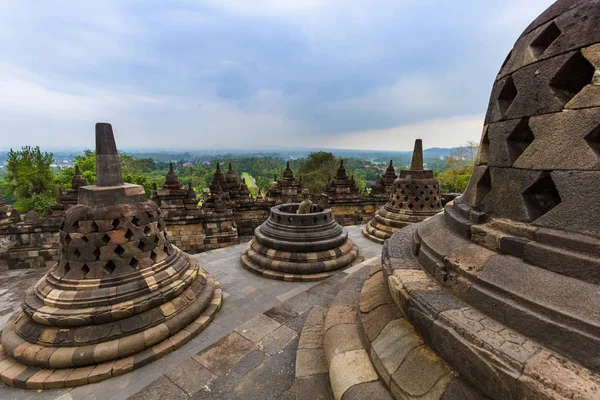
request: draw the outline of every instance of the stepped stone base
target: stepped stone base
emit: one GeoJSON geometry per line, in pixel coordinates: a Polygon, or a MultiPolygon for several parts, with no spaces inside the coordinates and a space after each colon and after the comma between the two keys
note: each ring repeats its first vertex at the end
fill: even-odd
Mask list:
{"type": "MultiPolygon", "coordinates": [[[[430,230],[422,227],[410,226],[396,233],[384,246],[383,257],[385,277],[392,298],[406,319],[402,324],[404,330],[414,329],[431,349],[436,357],[441,357],[463,380],[479,390],[483,395],[493,399],[585,399],[600,398],[600,377],[592,371],[548,349],[538,342],[519,333],[500,322],[478,311],[446,289],[421,268],[411,250],[411,239],[417,235],[434,235],[441,230],[434,228],[434,224],[443,220],[439,218],[430,223],[430,230]]],[[[426,262],[442,251],[441,247],[436,249],[425,247],[422,242],[418,252],[420,264],[437,272],[441,264],[426,262]]],[[[484,255],[475,253],[468,258],[462,258],[460,265],[468,270],[468,265],[474,264],[475,259],[484,255]]],[[[464,285],[465,277],[456,276],[449,284],[459,294],[462,280],[464,285]]],[[[457,238],[445,237],[445,251],[462,242],[457,238]]],[[[427,243],[431,245],[441,241],[432,241],[430,237],[427,243]]]]}
{"type": "MultiPolygon", "coordinates": [[[[20,388],[36,390],[78,386],[94,383],[132,371],[160,358],[182,346],[208,326],[222,305],[222,290],[219,285],[211,276],[207,274],[207,283],[204,292],[212,295],[205,301],[198,301],[202,308],[200,315],[185,326],[180,326],[179,318],[185,318],[185,314],[138,333],[121,339],[78,348],[68,347],[46,347],[24,341],[14,330],[23,314],[15,313],[8,322],[2,333],[4,346],[0,346],[0,378],[3,383],[20,388]],[[94,364],[81,367],[77,366],[77,358],[91,358],[94,364]],[[35,359],[38,366],[28,366],[19,362],[20,357],[32,364],[35,359]],[[10,350],[6,349],[6,342],[13,343],[10,350]]],[[[169,309],[169,303],[165,303],[163,309],[169,309]]]]}
{"type": "Polygon", "coordinates": [[[359,248],[349,239],[342,245],[331,250],[316,252],[287,252],[270,249],[260,244],[256,239],[252,239],[245,248],[242,257],[243,265],[248,269],[265,277],[288,281],[316,281],[326,279],[334,274],[336,270],[346,268],[356,261],[359,254],[359,248]]]}

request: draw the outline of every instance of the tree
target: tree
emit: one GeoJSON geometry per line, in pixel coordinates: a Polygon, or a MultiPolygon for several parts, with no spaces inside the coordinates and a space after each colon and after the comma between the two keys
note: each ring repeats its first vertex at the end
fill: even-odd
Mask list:
{"type": "MultiPolygon", "coordinates": [[[[317,194],[323,192],[329,177],[334,177],[341,161],[332,154],[333,153],[320,151],[318,152],[310,153],[304,161],[300,164],[297,175],[302,178],[304,187],[308,189],[310,193],[317,194]]],[[[347,172],[350,176],[351,172],[346,168],[347,172]]]]}
{"type": "Polygon", "coordinates": [[[473,173],[473,169],[478,147],[477,143],[473,141],[469,141],[466,145],[458,148],[446,159],[447,169],[438,175],[438,179],[443,192],[456,192],[460,193],[464,192],[473,173]]]}
{"type": "Polygon", "coordinates": [[[3,192],[10,194],[14,201],[13,207],[22,213],[33,210],[42,215],[50,205],[54,203],[57,189],[51,167],[53,160],[53,153],[42,152],[38,146],[34,148],[27,146],[18,151],[10,150],[7,156],[6,171],[4,177],[3,192]]]}

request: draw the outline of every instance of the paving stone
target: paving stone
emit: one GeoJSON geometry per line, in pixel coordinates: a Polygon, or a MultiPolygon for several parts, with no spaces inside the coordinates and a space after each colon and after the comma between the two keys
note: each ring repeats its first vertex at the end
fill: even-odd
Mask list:
{"type": "Polygon", "coordinates": [[[301,313],[308,310],[316,305],[321,303],[321,299],[314,294],[310,293],[303,292],[285,301],[284,304],[291,309],[297,313],[301,313]]]}
{"type": "Polygon", "coordinates": [[[325,320],[324,330],[326,331],[333,326],[341,324],[358,324],[358,313],[356,309],[341,305],[337,305],[330,307],[325,320]]]}
{"type": "Polygon", "coordinates": [[[379,378],[373,368],[365,349],[350,351],[336,355],[332,360],[330,364],[329,371],[330,379],[333,392],[336,399],[341,399],[344,393],[352,386],[363,383],[375,381],[379,378]]]}
{"type": "Polygon", "coordinates": [[[256,345],[236,332],[232,333],[224,337],[209,348],[192,357],[216,376],[222,375],[234,366],[236,362],[243,358],[247,354],[256,349],[256,345]]]}
{"type": "Polygon", "coordinates": [[[171,368],[166,377],[183,390],[186,394],[191,395],[197,392],[217,377],[191,357],[171,368]]]}
{"type": "Polygon", "coordinates": [[[396,394],[396,397],[409,396],[418,397],[427,395],[433,398],[439,398],[445,392],[446,388],[452,380],[452,375],[442,360],[432,351],[426,346],[419,346],[409,353],[406,359],[392,376],[392,392],[396,394]]]}
{"type": "Polygon", "coordinates": [[[283,304],[280,304],[274,307],[263,313],[278,322],[282,324],[298,316],[298,313],[283,304]]]}
{"type": "Polygon", "coordinates": [[[235,329],[236,332],[255,343],[257,343],[268,334],[278,328],[281,324],[263,314],[258,315],[235,329]]]}
{"type": "Polygon", "coordinates": [[[294,330],[299,333],[302,332],[302,328],[303,328],[309,313],[307,312],[303,312],[296,317],[286,322],[285,325],[286,326],[293,329],[294,330]]]}
{"type": "Polygon", "coordinates": [[[285,325],[281,325],[276,329],[272,332],[267,335],[259,342],[258,347],[262,349],[267,353],[272,355],[282,351],[282,349],[298,335],[295,331],[285,325]]]}
{"type": "Polygon", "coordinates": [[[360,294],[359,292],[347,290],[340,290],[335,297],[331,304],[332,305],[343,305],[354,308],[358,308],[360,294]]]}
{"type": "Polygon", "coordinates": [[[366,399],[379,400],[394,400],[390,394],[385,388],[381,382],[369,382],[356,385],[349,388],[343,395],[342,400],[362,400],[366,399]]]}
{"type": "Polygon", "coordinates": [[[305,377],[327,372],[328,370],[326,359],[323,349],[301,349],[297,351],[296,358],[296,377],[305,377]]]}
{"type": "Polygon", "coordinates": [[[129,400],[145,400],[188,399],[188,396],[183,391],[167,378],[163,376],[154,381],[139,392],[127,398],[129,400]]]}
{"type": "Polygon", "coordinates": [[[325,373],[295,379],[295,400],[333,400],[333,394],[331,390],[331,386],[329,380],[329,375],[325,373]]]}
{"type": "Polygon", "coordinates": [[[410,352],[423,344],[422,340],[409,323],[404,319],[398,319],[390,322],[382,331],[378,338],[372,344],[371,353],[377,355],[373,357],[374,362],[381,363],[381,368],[377,367],[378,371],[383,377],[386,382],[389,382],[390,376],[395,373],[399,366],[403,363],[410,352]]]}
{"type": "Polygon", "coordinates": [[[378,307],[366,314],[361,314],[361,321],[364,332],[368,340],[372,342],[378,337],[384,327],[392,320],[400,318],[401,314],[398,308],[395,304],[386,304],[378,307]]]}
{"type": "Polygon", "coordinates": [[[304,349],[319,348],[323,348],[323,325],[305,325],[300,336],[299,348],[304,349]]]}
{"type": "Polygon", "coordinates": [[[337,355],[348,351],[362,349],[364,346],[359,333],[357,325],[349,324],[340,324],[331,328],[325,333],[323,341],[324,345],[323,346],[327,359],[332,360],[337,355]]]}

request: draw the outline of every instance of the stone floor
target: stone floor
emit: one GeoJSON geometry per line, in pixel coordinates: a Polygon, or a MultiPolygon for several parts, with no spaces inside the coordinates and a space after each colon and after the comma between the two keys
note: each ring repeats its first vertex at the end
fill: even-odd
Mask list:
{"type": "MultiPolygon", "coordinates": [[[[327,305],[334,298],[343,280],[346,287],[354,278],[348,275],[360,268],[362,263],[351,267],[322,282],[300,283],[266,279],[248,271],[241,266],[240,255],[245,243],[196,255],[204,269],[213,274],[225,290],[223,307],[208,328],[181,348],[159,360],[128,374],[95,384],[75,388],[39,392],[22,390],[0,384],[0,399],[58,399],[62,400],[127,399],[278,399],[283,400],[294,399],[295,358],[300,334],[306,317],[314,306],[327,305]]],[[[22,270],[0,273],[0,328],[4,326],[12,311],[18,307],[24,291],[44,275],[44,270],[22,270]]],[[[362,237],[362,226],[347,227],[350,237],[359,247],[364,261],[380,256],[381,246],[362,237]]]]}

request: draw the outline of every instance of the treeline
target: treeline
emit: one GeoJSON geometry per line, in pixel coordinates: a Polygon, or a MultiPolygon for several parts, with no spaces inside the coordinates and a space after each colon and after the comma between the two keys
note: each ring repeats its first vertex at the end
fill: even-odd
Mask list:
{"type": "MultiPolygon", "coordinates": [[[[254,179],[253,195],[260,189],[264,193],[268,190],[275,178],[280,178],[288,160],[296,178],[302,179],[306,188],[312,193],[320,193],[325,187],[327,180],[335,176],[341,159],[328,152],[321,151],[309,154],[306,158],[287,160],[281,157],[227,155],[213,158],[209,161],[205,158],[188,161],[184,159],[174,161],[174,168],[181,182],[186,185],[190,183],[197,193],[207,192],[212,181],[217,162],[225,174],[227,172],[230,161],[240,181],[244,172],[254,179]]],[[[41,151],[39,147],[24,147],[18,151],[10,150],[7,155],[6,166],[0,178],[0,192],[6,203],[11,204],[20,212],[34,210],[41,214],[54,203],[59,189],[66,190],[70,187],[75,168],[52,168],[54,154],[41,151]]],[[[427,169],[433,169],[440,182],[443,192],[463,192],[471,176],[476,147],[475,143],[470,143],[449,157],[425,159],[427,169]]],[[[169,168],[169,161],[163,157],[159,160],[148,157],[139,157],[120,151],[120,161],[125,181],[143,186],[148,197],[156,184],[159,188],[164,182],[165,176],[169,168]]],[[[349,176],[353,176],[359,189],[363,190],[380,175],[384,172],[390,160],[375,159],[367,160],[356,158],[344,158],[344,165],[349,176]]],[[[96,176],[96,157],[94,151],[85,150],[83,154],[75,157],[74,162],[80,169],[88,184],[94,184],[96,176]]],[[[401,155],[392,159],[397,172],[402,168],[407,168],[410,163],[410,155],[401,155]]]]}

